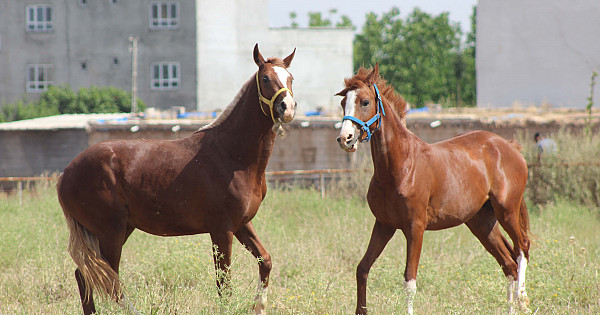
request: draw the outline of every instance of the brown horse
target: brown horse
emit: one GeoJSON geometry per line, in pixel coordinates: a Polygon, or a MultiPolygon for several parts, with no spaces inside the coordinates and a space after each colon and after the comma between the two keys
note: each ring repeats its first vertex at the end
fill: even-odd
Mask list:
{"type": "Polygon", "coordinates": [[[234,235],[258,260],[260,279],[259,290],[254,308],[257,313],[264,313],[271,263],[271,258],[259,240],[251,221],[255,215],[266,193],[265,169],[273,149],[277,127],[292,120],[297,106],[291,91],[293,77],[287,70],[293,59],[295,51],[284,59],[272,58],[265,61],[256,44],[253,55],[258,70],[243,86],[231,104],[210,124],[184,139],[163,141],[155,140],[119,140],[102,142],[83,151],[66,167],[58,183],[58,197],[70,230],[69,252],[77,266],[75,274],[85,315],[95,312],[92,290],[105,294],[123,306],[127,306],[119,284],[118,273],[122,247],[132,232],[137,229],[159,236],[173,236],[209,233],[213,243],[219,294],[226,285],[234,235]]]}
{"type": "Polygon", "coordinates": [[[525,272],[529,257],[528,214],[523,198],[528,173],[526,163],[516,144],[511,143],[492,133],[481,131],[470,132],[435,144],[427,144],[408,130],[403,122],[407,103],[380,77],[377,64],[373,70],[360,69],[354,77],[345,80],[345,89],[336,95],[344,96],[341,102],[345,115],[338,140],[341,148],[349,152],[355,151],[359,141],[370,141],[374,170],[367,197],[370,208],[376,219],[368,248],[357,269],[357,314],[366,314],[366,284],[369,270],[397,229],[401,229],[407,240],[407,255],[404,275],[408,313],[413,313],[413,301],[416,290],[416,278],[424,231],[446,229],[464,223],[499,263],[508,279],[508,296],[511,311],[515,298],[526,303],[525,272]],[[503,237],[499,225],[503,227],[513,241],[514,247],[503,237]]]}

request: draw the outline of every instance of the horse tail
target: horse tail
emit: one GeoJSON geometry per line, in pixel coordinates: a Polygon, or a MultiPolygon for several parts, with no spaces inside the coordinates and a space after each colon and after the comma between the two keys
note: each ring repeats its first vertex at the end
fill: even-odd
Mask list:
{"type": "Polygon", "coordinates": [[[60,185],[61,179],[60,177],[57,186],[59,198],[67,223],[70,234],[67,250],[80,271],[83,277],[85,284],[85,298],[89,301],[94,290],[107,297],[111,297],[117,301],[120,291],[120,284],[117,272],[114,271],[107,261],[103,259],[100,250],[99,241],[96,235],[95,235],[80,223],[73,218],[67,211],[60,197],[60,185]]]}
{"type": "Polygon", "coordinates": [[[522,199],[520,207],[519,216],[520,228],[522,236],[522,238],[524,241],[526,247],[524,252],[527,259],[529,259],[530,236],[530,233],[529,228],[530,230],[529,219],[528,210],[524,199],[522,199]]]}

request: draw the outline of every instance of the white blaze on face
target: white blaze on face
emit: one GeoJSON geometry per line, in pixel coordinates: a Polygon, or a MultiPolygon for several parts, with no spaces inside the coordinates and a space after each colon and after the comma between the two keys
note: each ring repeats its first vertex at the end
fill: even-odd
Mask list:
{"type": "MultiPolygon", "coordinates": [[[[358,132],[357,128],[351,120],[344,120],[340,132],[340,136],[343,144],[348,139],[348,135],[353,135],[354,138],[358,136],[357,132],[358,132]]],[[[355,113],[356,91],[352,90],[347,92],[346,97],[344,116],[353,116],[354,118],[355,113]]]]}
{"type": "MultiPolygon", "coordinates": [[[[295,102],[293,96],[287,91],[283,91],[284,96],[282,100],[286,105],[285,112],[281,113],[285,122],[289,122],[294,116],[295,106],[295,102]]],[[[288,78],[290,77],[290,73],[286,69],[282,67],[275,66],[273,69],[282,85],[286,88],[290,88],[287,86],[288,78]]]]}

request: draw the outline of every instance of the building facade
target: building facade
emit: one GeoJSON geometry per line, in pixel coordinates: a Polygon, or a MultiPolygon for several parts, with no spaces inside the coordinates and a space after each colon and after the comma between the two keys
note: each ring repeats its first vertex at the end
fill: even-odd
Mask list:
{"type": "MultiPolygon", "coordinates": [[[[594,0],[531,0],[527,1],[513,0],[496,1],[492,0],[479,0],[477,8],[477,41],[476,49],[477,85],[477,103],[479,107],[506,107],[518,104],[522,106],[541,105],[560,107],[585,108],[590,92],[590,83],[593,70],[600,72],[600,42],[597,37],[600,26],[600,1],[594,0]]],[[[595,95],[600,94],[600,84],[596,84],[595,95]]]]}
{"type": "Polygon", "coordinates": [[[296,98],[306,111],[318,107],[329,108],[336,106],[333,94],[341,87],[343,78],[352,74],[352,29],[299,30],[295,29],[269,29],[268,0],[247,1],[241,0],[225,0],[216,2],[205,0],[186,1],[182,0],[7,0],[0,2],[0,104],[14,102],[25,95],[28,99],[34,99],[49,86],[66,84],[77,90],[82,87],[97,86],[113,86],[129,91],[132,87],[132,68],[131,37],[138,38],[137,61],[137,95],[150,107],[168,109],[174,106],[183,106],[189,111],[211,111],[225,108],[243,84],[256,70],[252,56],[252,48],[257,42],[265,57],[274,56],[285,57],[296,47],[298,52],[290,70],[296,78],[294,88],[296,98]]]}

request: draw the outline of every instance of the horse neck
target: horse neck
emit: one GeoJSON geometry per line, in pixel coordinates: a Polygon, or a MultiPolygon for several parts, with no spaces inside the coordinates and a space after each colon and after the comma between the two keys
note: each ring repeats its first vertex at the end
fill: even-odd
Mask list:
{"type": "Polygon", "coordinates": [[[425,143],[407,129],[401,118],[397,113],[395,109],[391,107],[387,101],[383,98],[383,103],[386,114],[382,119],[381,125],[379,130],[375,132],[371,141],[371,153],[374,166],[374,173],[375,177],[382,181],[388,181],[393,174],[403,174],[412,169],[416,151],[420,145],[425,143]]]}
{"type": "Polygon", "coordinates": [[[262,113],[258,99],[258,95],[256,82],[252,79],[243,93],[232,107],[226,118],[225,118],[217,125],[206,130],[205,137],[214,137],[217,145],[221,151],[226,152],[229,156],[237,161],[249,166],[254,165],[258,167],[258,170],[264,172],[272,151],[276,135],[273,130],[273,122],[270,116],[266,116],[262,113]]]}

